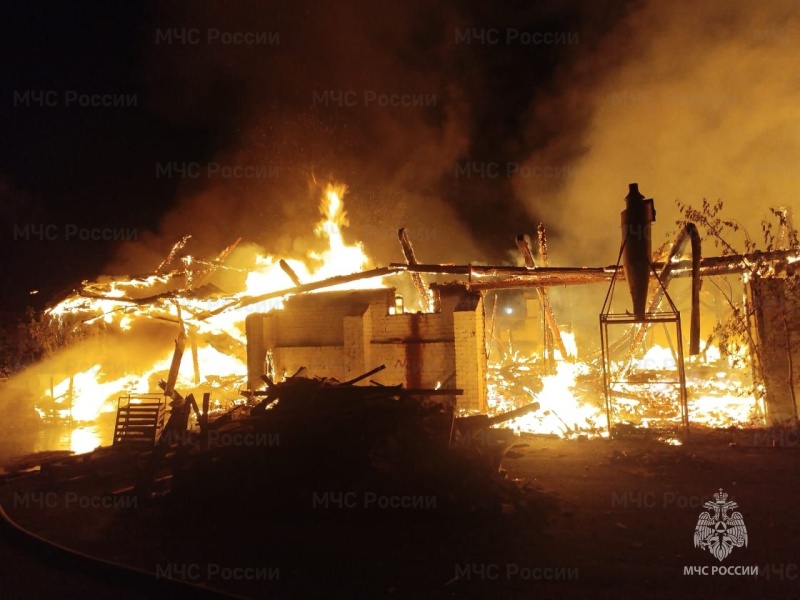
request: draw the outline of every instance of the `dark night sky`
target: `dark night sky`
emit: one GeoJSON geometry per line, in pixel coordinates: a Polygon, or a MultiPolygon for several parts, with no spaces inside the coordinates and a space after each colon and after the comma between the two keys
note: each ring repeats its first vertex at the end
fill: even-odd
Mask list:
{"type": "Polygon", "coordinates": [[[181,155],[190,148],[199,158],[213,146],[213,131],[175,127],[148,109],[83,108],[65,105],[68,90],[144,96],[146,4],[105,5],[85,2],[83,6],[66,3],[19,4],[3,22],[3,135],[0,164],[5,223],[2,234],[5,269],[14,285],[4,287],[3,302],[14,310],[28,302],[30,289],[42,290],[36,299],[46,301],[57,291],[98,273],[107,261],[114,244],[66,239],[67,227],[153,228],[172,200],[174,181],[153,178],[153,157],[161,153],[181,155]],[[49,90],[56,92],[57,106],[14,106],[14,92],[49,90]],[[51,226],[52,240],[15,235],[14,225],[23,228],[28,224],[51,226]]]}
{"type": "Polygon", "coordinates": [[[536,113],[536,100],[558,86],[568,66],[591,53],[592,46],[625,13],[631,2],[598,2],[586,8],[578,3],[547,1],[492,4],[475,2],[317,3],[312,2],[190,3],[18,3],[4,10],[0,190],[2,194],[3,310],[14,311],[56,299],[60,293],[103,272],[148,271],[182,232],[201,238],[195,253],[214,253],[237,235],[280,251],[313,222],[316,208],[292,200],[305,195],[311,179],[332,176],[350,186],[349,207],[354,238],[363,237],[379,263],[398,258],[379,244],[378,223],[391,237],[394,228],[425,216],[437,223],[438,254],[429,260],[503,260],[516,232],[534,230],[536,220],[513,199],[509,178],[454,176],[455,165],[517,162],[547,143],[559,127],[579,128],[585,115],[577,108],[536,113]],[[279,169],[282,176],[263,181],[158,176],[157,169],[174,162],[205,167],[209,164],[267,165],[279,169]],[[278,32],[281,42],[266,47],[215,43],[157,43],[157,36],[171,29],[238,32],[278,32]],[[458,43],[455,31],[487,32],[496,29],[501,38],[511,29],[527,32],[576,32],[581,44],[458,43]],[[436,105],[428,108],[361,106],[365,92],[436,95],[436,105]],[[121,250],[116,242],[67,239],[69,227],[136,231],[138,243],[121,250]],[[69,92],[136,96],[135,107],[82,107],[66,103],[69,92]],[[314,94],[326,90],[356,91],[357,106],[323,106],[314,94]],[[20,99],[27,92],[49,92],[54,107],[20,99]],[[457,256],[443,253],[450,244],[457,256]]]}

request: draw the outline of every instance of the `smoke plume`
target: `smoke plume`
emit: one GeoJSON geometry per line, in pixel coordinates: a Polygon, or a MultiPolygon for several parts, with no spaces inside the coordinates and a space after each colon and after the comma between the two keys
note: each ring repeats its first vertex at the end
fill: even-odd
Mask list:
{"type": "MultiPolygon", "coordinates": [[[[547,115],[585,115],[584,121],[550,138],[540,149],[531,153],[526,165],[562,168],[558,184],[538,178],[516,178],[517,196],[532,216],[543,219],[559,237],[553,243],[553,259],[560,263],[607,264],[615,262],[620,244],[619,219],[628,182],[638,182],[643,193],[656,199],[657,219],[653,229],[655,246],[674,228],[678,213],[674,200],[699,206],[703,198],[723,201],[725,218],[738,220],[756,242],[761,237],[760,224],[771,206],[791,205],[800,180],[796,157],[800,151],[797,124],[800,113],[800,55],[795,51],[800,40],[800,4],[790,0],[758,4],[741,0],[693,4],[653,0],[633,10],[608,32],[595,55],[575,62],[558,84],[559,92],[533,104],[528,117],[532,128],[547,115]]],[[[713,246],[706,245],[705,254],[715,254],[713,246]]]]}
{"type": "MultiPolygon", "coordinates": [[[[476,256],[473,240],[453,207],[439,200],[437,185],[469,145],[470,107],[457,80],[451,32],[455,17],[446,9],[429,8],[423,3],[379,5],[365,2],[337,5],[281,3],[238,5],[200,2],[185,10],[167,5],[154,14],[152,31],[197,31],[200,44],[151,44],[148,67],[150,108],[174,125],[206,128],[216,137],[214,154],[196,162],[198,175],[179,184],[175,203],[163,218],[157,235],[121,249],[115,269],[129,272],[144,263],[152,265],[171,243],[187,232],[194,235],[192,251],[214,253],[240,235],[274,253],[292,257],[309,251],[322,186],[332,180],[346,184],[350,191],[344,201],[350,216],[349,239],[362,241],[378,263],[401,259],[395,233],[397,226],[409,227],[422,255],[433,259],[444,246],[463,259],[476,256]],[[208,31],[275,34],[275,43],[259,45],[205,44],[208,31]],[[422,98],[421,105],[382,106],[382,98],[422,98]],[[224,170],[238,169],[246,175],[225,177],[224,170]]],[[[192,160],[184,157],[158,156],[159,165],[192,160]]]]}
{"type": "Polygon", "coordinates": [[[396,227],[407,226],[422,262],[503,260],[517,233],[534,230],[539,212],[515,202],[510,171],[554,132],[540,127],[547,118],[530,123],[538,132],[534,139],[525,139],[523,117],[536,91],[549,90],[558,70],[593,49],[602,32],[619,20],[627,1],[592,7],[547,0],[532,6],[486,7],[478,2],[433,4],[417,0],[378,4],[362,1],[340,4],[290,2],[159,4],[142,43],[147,50],[148,107],[172,126],[202,130],[214,151],[190,157],[158,155],[157,164],[198,162],[201,176],[182,181],[157,233],[120,249],[114,269],[128,273],[156,263],[171,244],[187,232],[195,235],[193,253],[214,253],[240,235],[274,253],[291,256],[307,250],[310,226],[317,218],[318,188],[332,178],[349,186],[345,203],[350,215],[349,238],[363,240],[368,254],[378,263],[401,259],[395,236],[396,227]],[[506,41],[509,30],[525,34],[557,31],[574,33],[581,44],[540,45],[506,41]],[[275,43],[261,45],[206,43],[208,33],[274,33],[275,43]],[[205,177],[208,164],[222,168],[267,168],[269,177],[205,177]],[[477,166],[482,174],[496,164],[500,177],[464,176],[463,165],[477,166]],[[163,42],[169,32],[196,37],[198,44],[163,42]]]}

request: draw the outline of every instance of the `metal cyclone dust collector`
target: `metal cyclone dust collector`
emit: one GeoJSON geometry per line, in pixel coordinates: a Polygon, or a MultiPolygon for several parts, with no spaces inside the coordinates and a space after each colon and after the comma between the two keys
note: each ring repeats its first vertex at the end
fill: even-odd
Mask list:
{"type": "Polygon", "coordinates": [[[625,275],[630,291],[633,305],[633,312],[637,318],[645,318],[649,282],[651,271],[651,224],[655,219],[655,212],[653,199],[647,199],[639,192],[637,183],[630,183],[629,192],[625,199],[627,208],[621,213],[622,233],[622,262],[625,275]]]}

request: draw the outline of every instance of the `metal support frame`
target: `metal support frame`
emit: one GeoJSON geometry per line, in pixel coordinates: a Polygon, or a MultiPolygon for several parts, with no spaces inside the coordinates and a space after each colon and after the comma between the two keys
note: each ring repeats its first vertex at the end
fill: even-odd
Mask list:
{"type": "Polygon", "coordinates": [[[599,316],[603,365],[603,378],[609,439],[611,438],[612,422],[611,413],[613,389],[616,384],[628,384],[646,386],[651,384],[630,381],[625,379],[617,379],[618,375],[623,377],[628,365],[612,377],[608,330],[610,325],[629,325],[639,323],[652,324],[663,323],[666,327],[668,323],[674,323],[676,330],[676,362],[678,378],[676,381],[658,381],[658,385],[670,384],[678,386],[678,397],[681,413],[681,422],[685,435],[689,434],[689,423],[683,345],[680,314],[654,268],[651,263],[652,275],[658,283],[669,304],[670,310],[661,312],[649,312],[639,317],[629,313],[611,313],[611,306],[619,268],[615,271],[601,312],[599,316]]]}

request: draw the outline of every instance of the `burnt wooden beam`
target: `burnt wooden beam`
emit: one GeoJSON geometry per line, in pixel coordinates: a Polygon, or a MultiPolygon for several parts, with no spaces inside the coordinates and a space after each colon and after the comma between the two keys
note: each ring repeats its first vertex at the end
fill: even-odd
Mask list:
{"type": "Polygon", "coordinates": [[[295,286],[299,286],[304,285],[294,270],[284,259],[280,259],[279,264],[280,268],[284,271],[294,284],[295,286]]]}
{"type": "MultiPolygon", "coordinates": [[[[543,322],[545,349],[545,370],[549,373],[555,373],[556,369],[555,359],[553,351],[554,343],[553,335],[547,325],[546,315],[543,314],[543,322]]],[[[542,266],[549,267],[549,253],[548,249],[545,224],[540,223],[537,228],[537,238],[539,254],[542,266]]]]}
{"type": "Polygon", "coordinates": [[[487,422],[491,426],[521,417],[535,411],[540,409],[540,402],[533,402],[531,403],[516,409],[490,417],[487,422]]]}
{"type": "Polygon", "coordinates": [[[382,364],[361,375],[347,381],[343,382],[339,385],[345,386],[346,385],[351,385],[363,380],[385,369],[386,368],[385,364],[382,364]]]}
{"type": "MultiPolygon", "coordinates": [[[[435,274],[468,276],[472,278],[489,277],[523,277],[531,281],[530,288],[539,285],[562,285],[600,283],[611,280],[617,270],[617,279],[625,279],[623,269],[614,265],[603,267],[537,267],[533,269],[526,267],[499,265],[475,265],[429,264],[407,265],[400,263],[390,263],[389,268],[435,274]]],[[[700,261],[700,272],[701,276],[738,274],[752,271],[762,264],[773,265],[800,261],[800,250],[776,250],[768,252],[756,252],[744,255],[732,255],[704,258],[700,261]]],[[[673,269],[675,276],[690,276],[692,268],[692,260],[686,259],[674,262],[673,269]]],[[[664,267],[665,262],[657,262],[653,265],[658,271],[664,267]]]]}
{"type": "Polygon", "coordinates": [[[222,265],[227,258],[239,244],[243,237],[238,237],[235,241],[221,251],[215,259],[209,263],[195,259],[194,263],[205,263],[209,268],[204,271],[197,279],[195,279],[191,287],[194,288],[198,288],[206,284],[222,265]]]}
{"type": "Polygon", "coordinates": [[[397,267],[381,267],[358,273],[332,277],[320,281],[305,284],[256,296],[244,297],[214,310],[198,315],[197,320],[203,320],[228,310],[236,310],[268,300],[325,288],[356,281],[393,275],[403,271],[404,264],[397,267]]]}
{"type": "Polygon", "coordinates": [[[536,264],[526,236],[523,234],[519,234],[516,239],[516,243],[519,249],[524,261],[527,268],[536,268],[536,264]]]}
{"type": "Polygon", "coordinates": [[[495,293],[492,307],[492,311],[490,321],[490,327],[489,331],[488,340],[485,345],[485,352],[487,361],[490,357],[492,345],[494,341],[495,337],[495,331],[496,317],[498,296],[495,293]]]}
{"type": "Polygon", "coordinates": [[[455,424],[459,430],[464,431],[474,430],[487,428],[504,422],[518,418],[537,410],[541,407],[539,402],[533,402],[519,408],[490,417],[484,414],[455,418],[455,424]]]}
{"type": "MultiPolygon", "coordinates": [[[[431,306],[431,299],[430,292],[423,279],[421,274],[417,272],[409,272],[418,296],[420,303],[424,310],[429,310],[431,306]]],[[[398,229],[398,238],[401,245],[404,256],[408,265],[414,265],[418,264],[406,227],[398,229]]]]}
{"type": "MultiPolygon", "coordinates": [[[[544,315],[548,330],[550,331],[554,343],[565,360],[569,357],[565,347],[552,310],[546,288],[540,286],[535,289],[544,315]]],[[[535,269],[536,265],[528,241],[524,235],[518,235],[516,239],[517,244],[528,268],[535,269]]]]}
{"type": "MultiPolygon", "coordinates": [[[[450,388],[446,389],[442,388],[436,389],[405,389],[401,387],[393,390],[394,393],[401,396],[460,396],[464,393],[463,389],[456,389],[450,388]]],[[[373,387],[367,389],[377,389],[373,387]]]]}
{"type": "Polygon", "coordinates": [[[549,258],[549,254],[547,242],[547,238],[545,225],[542,223],[540,223],[537,228],[537,238],[538,242],[539,252],[543,266],[548,266],[549,258]]]}
{"type": "Polygon", "coordinates": [[[194,380],[194,384],[197,385],[201,382],[201,375],[200,370],[196,328],[190,326],[189,331],[189,337],[192,356],[194,380]]]}
{"type": "Polygon", "coordinates": [[[175,341],[175,346],[172,360],[168,376],[164,390],[165,395],[171,396],[177,379],[183,354],[185,349],[186,331],[182,323],[181,324],[179,334],[175,341]]]}
{"type": "Polygon", "coordinates": [[[158,266],[155,272],[158,276],[164,274],[167,266],[171,264],[177,254],[187,243],[191,237],[191,235],[186,235],[174,244],[167,256],[158,266]]]}
{"type": "MultiPolygon", "coordinates": [[[[620,281],[625,279],[623,269],[614,265],[605,267],[538,267],[534,268],[500,265],[417,264],[390,263],[389,265],[354,274],[338,276],[260,295],[240,298],[216,309],[196,315],[197,320],[203,320],[228,310],[236,310],[271,299],[327,288],[350,282],[411,272],[444,275],[459,275],[468,277],[467,288],[478,291],[485,290],[549,286],[586,285],[610,282],[614,274],[620,281]]],[[[752,271],[760,264],[777,264],[800,260],[800,250],[779,250],[768,252],[760,252],[744,255],[733,255],[705,258],[700,261],[699,276],[729,275],[752,271]]],[[[675,277],[691,276],[692,260],[682,260],[674,263],[673,272],[675,277]]],[[[657,270],[665,267],[663,262],[653,264],[657,270]]]]}

